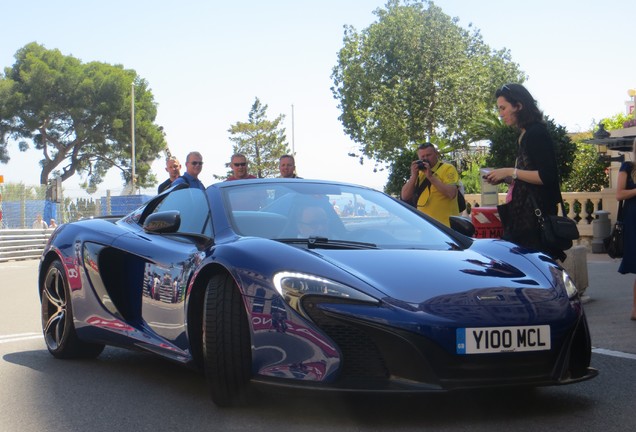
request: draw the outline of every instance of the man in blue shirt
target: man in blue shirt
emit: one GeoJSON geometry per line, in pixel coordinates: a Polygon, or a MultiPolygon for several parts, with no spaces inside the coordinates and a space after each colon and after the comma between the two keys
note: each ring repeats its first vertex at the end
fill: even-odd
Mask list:
{"type": "Polygon", "coordinates": [[[174,181],[171,186],[174,186],[183,183],[187,184],[191,187],[198,188],[205,191],[205,187],[202,183],[198,178],[199,174],[201,173],[203,164],[202,157],[200,153],[195,151],[188,154],[186,160],[186,172],[181,176],[174,181]]]}

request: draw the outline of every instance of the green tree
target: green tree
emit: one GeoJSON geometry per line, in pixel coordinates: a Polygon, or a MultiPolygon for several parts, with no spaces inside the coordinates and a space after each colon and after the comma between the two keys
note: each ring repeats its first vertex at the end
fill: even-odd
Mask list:
{"type": "Polygon", "coordinates": [[[489,142],[490,148],[484,166],[499,167],[514,166],[517,154],[517,140],[520,133],[513,128],[508,126],[502,121],[493,109],[470,126],[472,135],[480,140],[489,142]]]}
{"type": "MultiPolygon", "coordinates": [[[[482,152],[474,152],[469,154],[464,162],[466,169],[461,174],[461,180],[464,186],[465,193],[470,194],[481,193],[481,183],[482,181],[480,169],[487,166],[486,161],[487,155],[482,152]]],[[[502,192],[508,189],[503,184],[500,188],[501,193],[502,192]]]]}
{"type": "Polygon", "coordinates": [[[593,134],[598,128],[601,122],[604,126],[605,130],[609,131],[623,128],[624,124],[630,117],[622,113],[615,114],[617,115],[602,119],[599,123],[593,122],[590,132],[585,132],[572,135],[572,139],[577,145],[578,150],[574,162],[574,168],[572,173],[566,184],[567,190],[576,191],[599,191],[604,187],[609,186],[609,177],[608,172],[609,162],[602,161],[598,153],[598,146],[591,144],[587,144],[585,141],[593,138],[593,134]]]}
{"type": "Polygon", "coordinates": [[[275,177],[279,175],[279,157],[290,152],[286,141],[285,128],[280,125],[285,116],[281,114],[274,120],[267,120],[267,105],[262,105],[257,97],[249,113],[247,122],[237,122],[229,128],[230,140],[234,142],[233,147],[233,153],[240,153],[245,155],[249,163],[250,173],[259,178],[275,177]]]}
{"type": "Polygon", "coordinates": [[[583,143],[583,140],[592,138],[592,132],[575,134],[572,138],[577,146],[576,155],[573,164],[573,169],[569,177],[565,182],[565,190],[576,192],[596,192],[601,191],[602,187],[607,186],[609,180],[606,168],[606,164],[599,159],[598,151],[596,145],[583,143]]]}
{"type": "Polygon", "coordinates": [[[11,139],[19,141],[19,149],[26,152],[31,145],[42,152],[40,183],[45,184],[52,175],[59,175],[63,181],[77,173],[87,177],[86,189],[94,190],[106,173],[112,166],[121,170],[123,180],[128,184],[131,178],[131,88],[134,84],[136,163],[137,184],[142,187],[151,186],[157,182],[150,170],[152,162],[166,146],[163,129],[154,123],[157,112],[156,104],[146,81],[137,76],[136,71],[124,69],[122,65],[111,65],[97,62],[83,63],[77,58],[63,55],[58,49],[50,50],[34,42],[18,50],[15,56],[16,62],[11,68],[6,68],[0,79],[0,160],[7,163],[6,147],[11,139]]]}
{"type": "Polygon", "coordinates": [[[0,163],[8,163],[9,159],[10,159],[7,146],[8,136],[8,131],[4,128],[2,119],[6,119],[9,115],[6,105],[3,101],[8,101],[12,88],[12,83],[2,78],[0,74],[0,163]]]}
{"type": "Polygon", "coordinates": [[[404,150],[398,154],[393,162],[388,167],[389,172],[384,190],[388,194],[396,197],[400,197],[402,187],[410,176],[410,168],[412,161],[417,160],[417,154],[415,148],[404,150]]]}
{"type": "Polygon", "coordinates": [[[350,26],[345,27],[343,47],[339,52],[337,65],[332,70],[333,87],[332,92],[342,112],[340,118],[346,134],[359,145],[359,152],[373,160],[390,163],[419,142],[427,140],[446,143],[452,148],[466,147],[473,139],[468,134],[468,126],[492,107],[495,90],[506,82],[522,82],[525,77],[506,49],[494,51],[484,43],[478,29],[465,30],[457,24],[458,20],[443,13],[441,9],[428,1],[389,0],[385,9],[376,9],[377,21],[360,33],[350,26]]]}
{"type": "Polygon", "coordinates": [[[16,201],[42,199],[44,196],[45,188],[41,186],[35,187],[27,186],[20,182],[21,183],[6,183],[0,186],[0,192],[1,198],[0,202],[3,201],[7,202],[16,201]]]}
{"type": "MultiPolygon", "coordinates": [[[[601,119],[600,123],[602,123],[607,131],[613,130],[620,129],[624,128],[624,126],[629,120],[633,119],[633,116],[629,116],[623,113],[619,113],[609,117],[601,119]]],[[[592,128],[594,130],[598,129],[598,124],[594,124],[592,128]]]]}

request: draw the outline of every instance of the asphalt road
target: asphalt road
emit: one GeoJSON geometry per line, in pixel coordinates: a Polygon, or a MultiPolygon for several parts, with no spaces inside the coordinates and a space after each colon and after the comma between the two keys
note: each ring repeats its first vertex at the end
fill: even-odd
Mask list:
{"type": "Polygon", "coordinates": [[[405,397],[383,396],[366,397],[347,395],[262,394],[251,407],[236,409],[219,409],[211,403],[201,375],[144,353],[108,348],[96,361],[56,361],[46,350],[41,335],[38,298],[36,292],[37,260],[0,263],[1,280],[0,293],[0,432],[47,431],[196,431],[203,430],[226,431],[423,431],[533,431],[542,430],[577,431],[628,431],[634,429],[633,412],[636,400],[633,384],[636,380],[636,322],[629,320],[633,277],[616,274],[618,261],[590,259],[588,271],[591,284],[586,293],[591,299],[586,306],[594,343],[593,365],[602,372],[596,379],[570,386],[541,388],[530,391],[485,391],[405,397]]]}

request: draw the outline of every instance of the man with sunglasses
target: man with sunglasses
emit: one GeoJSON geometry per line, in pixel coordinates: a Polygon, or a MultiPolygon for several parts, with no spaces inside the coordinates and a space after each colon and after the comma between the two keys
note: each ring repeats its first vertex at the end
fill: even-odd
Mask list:
{"type": "Polygon", "coordinates": [[[186,158],[186,172],[172,183],[172,187],[173,186],[184,183],[189,185],[192,188],[198,188],[205,191],[205,187],[202,183],[198,178],[202,170],[203,163],[201,154],[195,151],[188,154],[186,158]]]}
{"type": "MultiPolygon", "coordinates": [[[[267,198],[267,194],[264,189],[258,190],[248,188],[234,192],[230,198],[233,211],[234,210],[258,210],[265,205],[267,198]]],[[[254,179],[258,177],[248,174],[248,165],[245,155],[241,154],[234,154],[231,158],[230,164],[233,174],[226,179],[226,181],[242,180],[247,179],[254,179]]]]}
{"type": "Polygon", "coordinates": [[[439,153],[433,144],[428,142],[418,146],[417,155],[419,159],[411,163],[411,176],[400,191],[402,200],[410,203],[420,211],[434,218],[445,225],[450,227],[450,215],[459,215],[459,210],[457,197],[459,184],[459,175],[455,167],[451,164],[442,162],[439,157],[439,153]]]}
{"type": "Polygon", "coordinates": [[[248,173],[248,166],[246,158],[243,154],[235,154],[231,156],[230,168],[232,169],[233,175],[229,176],[226,181],[240,180],[247,179],[253,179],[257,177],[248,173]]]}

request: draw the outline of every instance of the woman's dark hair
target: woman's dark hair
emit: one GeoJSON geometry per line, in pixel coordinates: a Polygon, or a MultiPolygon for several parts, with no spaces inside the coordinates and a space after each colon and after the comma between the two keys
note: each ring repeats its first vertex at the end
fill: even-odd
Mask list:
{"type": "Polygon", "coordinates": [[[533,123],[544,123],[543,114],[539,109],[536,101],[525,87],[519,84],[510,83],[512,84],[506,84],[496,91],[495,98],[504,97],[511,105],[515,106],[522,105],[521,109],[516,114],[517,127],[524,128],[533,123]]]}

